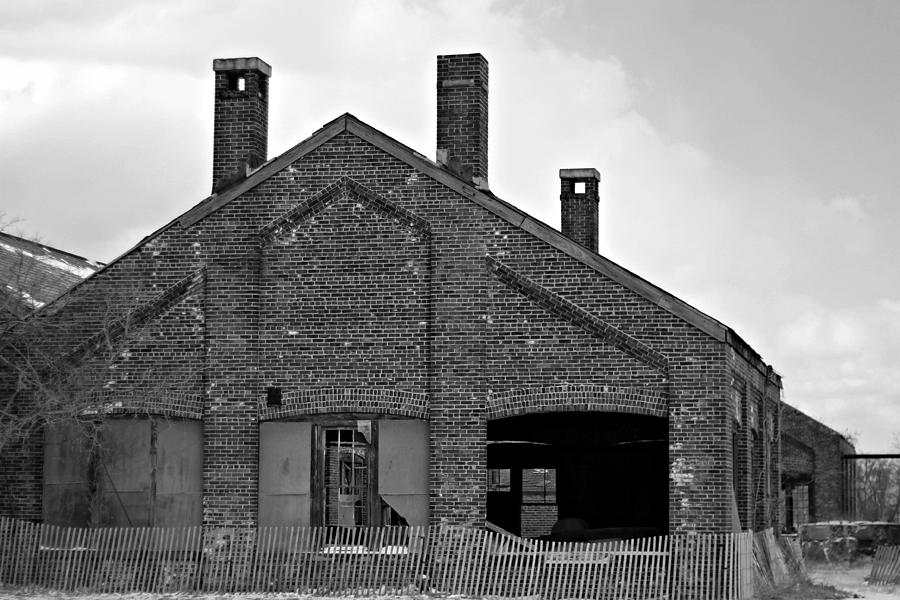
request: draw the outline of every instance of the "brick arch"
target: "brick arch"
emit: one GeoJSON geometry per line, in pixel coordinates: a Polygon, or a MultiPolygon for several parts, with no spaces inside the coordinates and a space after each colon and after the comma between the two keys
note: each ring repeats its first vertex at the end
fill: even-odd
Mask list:
{"type": "Polygon", "coordinates": [[[504,392],[490,394],[486,406],[486,419],[493,420],[507,417],[552,412],[610,412],[636,414],[666,418],[668,414],[668,404],[666,394],[657,390],[623,386],[595,385],[560,385],[554,386],[509,390],[504,392]]]}
{"type": "Polygon", "coordinates": [[[346,388],[330,387],[302,390],[290,391],[282,395],[282,406],[268,406],[264,397],[260,399],[260,421],[272,420],[302,416],[343,413],[365,413],[382,414],[408,418],[428,419],[428,396],[424,393],[377,388],[346,388]]]}
{"type": "Polygon", "coordinates": [[[192,394],[171,392],[154,395],[150,397],[144,396],[137,392],[126,392],[110,390],[91,394],[87,408],[83,409],[80,413],[80,417],[124,415],[155,415],[171,418],[178,418],[194,420],[201,420],[204,397],[199,394],[192,394]]]}

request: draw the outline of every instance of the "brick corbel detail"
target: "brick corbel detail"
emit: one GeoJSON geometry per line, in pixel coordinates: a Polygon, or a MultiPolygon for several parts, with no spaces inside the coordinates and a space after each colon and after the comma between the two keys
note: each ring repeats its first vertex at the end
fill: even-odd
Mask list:
{"type": "Polygon", "coordinates": [[[517,389],[489,395],[486,406],[486,418],[490,420],[537,413],[560,412],[606,412],[625,413],[666,418],[668,414],[668,404],[666,396],[660,391],[649,389],[620,386],[598,385],[560,385],[537,388],[517,389]]]}
{"type": "Polygon", "coordinates": [[[630,356],[649,366],[668,377],[668,358],[631,336],[514,270],[493,258],[486,257],[487,268],[494,278],[551,313],[595,337],[603,340],[630,356]]]}
{"type": "Polygon", "coordinates": [[[281,406],[268,406],[265,397],[259,397],[259,421],[265,421],[313,415],[350,413],[390,415],[400,417],[420,419],[428,419],[428,395],[423,393],[373,388],[320,388],[305,390],[291,391],[283,394],[281,406]]]}
{"type": "Polygon", "coordinates": [[[342,177],[310,198],[305,200],[258,231],[258,236],[267,243],[271,243],[280,237],[287,234],[301,223],[322,211],[330,204],[338,200],[346,198],[357,201],[365,206],[389,219],[402,224],[426,238],[430,238],[430,225],[423,219],[387,200],[349,177],[342,177]]]}

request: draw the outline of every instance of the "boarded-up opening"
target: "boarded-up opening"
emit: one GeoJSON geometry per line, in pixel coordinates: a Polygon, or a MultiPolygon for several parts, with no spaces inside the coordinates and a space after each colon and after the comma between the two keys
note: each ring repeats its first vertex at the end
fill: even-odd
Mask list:
{"type": "MultiPolygon", "coordinates": [[[[383,420],[379,422],[378,491],[384,503],[409,526],[428,525],[428,423],[421,420],[404,419],[406,420],[383,420]]],[[[389,516],[383,517],[383,523],[400,525],[405,523],[392,523],[388,521],[389,516]]]]}
{"type": "Polygon", "coordinates": [[[630,537],[666,532],[668,527],[668,473],[667,424],[665,419],[638,415],[611,413],[550,413],[499,419],[488,423],[488,461],[489,477],[487,515],[489,521],[516,534],[542,538],[549,534],[547,522],[565,519],[589,531],[572,533],[574,537],[630,537]]]}
{"type": "Polygon", "coordinates": [[[259,525],[264,526],[289,525],[310,526],[310,486],[312,454],[311,449],[312,424],[304,422],[272,422],[260,423],[259,485],[259,525]]]}
{"type": "Polygon", "coordinates": [[[194,421],[180,421],[161,418],[136,417],[132,418],[110,418],[100,423],[72,422],[48,428],[45,441],[43,518],[48,523],[81,526],[179,526],[200,524],[202,515],[202,424],[194,421]]]}
{"type": "Polygon", "coordinates": [[[409,419],[344,418],[330,415],[318,422],[263,422],[260,427],[259,525],[330,525],[348,527],[388,525],[428,525],[428,426],[425,421],[409,419]]]}

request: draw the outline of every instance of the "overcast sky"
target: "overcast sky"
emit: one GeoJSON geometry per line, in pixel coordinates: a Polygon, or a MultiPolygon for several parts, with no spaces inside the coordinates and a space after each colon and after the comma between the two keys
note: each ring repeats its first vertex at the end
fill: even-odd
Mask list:
{"type": "Polygon", "coordinates": [[[269,156],[278,155],[346,111],[430,157],[435,151],[435,55],[480,51],[490,62],[490,185],[493,192],[551,225],[559,227],[558,168],[595,167],[602,173],[600,252],[733,328],[784,376],[785,400],[836,429],[859,434],[858,451],[889,451],[900,424],[900,279],[897,275],[900,235],[900,1],[644,2],[349,2],[56,0],[0,3],[0,212],[18,221],[11,230],[88,258],[109,261],[204,198],[211,184],[213,57],[259,56],[272,65],[269,156]]]}

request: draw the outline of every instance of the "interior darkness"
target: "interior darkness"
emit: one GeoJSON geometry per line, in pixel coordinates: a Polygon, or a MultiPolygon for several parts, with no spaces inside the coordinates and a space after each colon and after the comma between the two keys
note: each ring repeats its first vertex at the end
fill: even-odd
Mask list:
{"type": "Polygon", "coordinates": [[[666,534],[668,527],[668,436],[666,418],[613,413],[546,413],[501,419],[488,422],[488,469],[510,469],[510,492],[488,492],[487,520],[517,534],[521,534],[521,469],[541,468],[556,469],[556,493],[559,518],[581,518],[592,528],[652,528],[666,534]]]}

